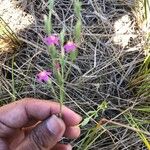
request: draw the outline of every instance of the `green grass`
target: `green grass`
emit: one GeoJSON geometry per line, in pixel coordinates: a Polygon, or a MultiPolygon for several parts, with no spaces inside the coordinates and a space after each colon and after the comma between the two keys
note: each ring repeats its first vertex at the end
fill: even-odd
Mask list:
{"type": "Polygon", "coordinates": [[[148,0],[144,0],[140,2],[144,5],[143,6],[144,11],[143,15],[141,13],[141,17],[143,16],[143,17],[142,21],[145,22],[145,26],[144,26],[147,30],[144,36],[145,40],[146,38],[143,48],[145,56],[143,64],[141,64],[141,68],[140,66],[138,73],[137,71],[137,76],[136,74],[134,81],[133,79],[133,84],[135,85],[139,85],[138,92],[138,96],[141,96],[142,95],[148,98],[149,98],[150,92],[150,33],[148,29],[149,27],[150,10],[150,5],[148,0]]]}
{"type": "Polygon", "coordinates": [[[8,52],[12,51],[9,49],[14,48],[20,45],[21,44],[17,36],[11,29],[8,24],[4,21],[2,17],[0,17],[0,54],[2,55],[3,52],[8,52]]]}
{"type": "MultiPolygon", "coordinates": [[[[139,130],[138,132],[137,130],[137,134],[141,140],[142,140],[145,145],[145,148],[146,146],[148,150],[150,150],[150,143],[149,139],[146,135],[139,131],[142,129],[143,131],[145,129],[142,124],[142,122],[137,121],[136,118],[135,119],[131,113],[130,113],[126,116],[125,117],[131,126],[139,130]]],[[[143,108],[139,109],[138,110],[138,111],[142,111],[147,112],[147,110],[148,110],[149,113],[150,111],[150,107],[149,110],[148,109],[143,108]]]]}

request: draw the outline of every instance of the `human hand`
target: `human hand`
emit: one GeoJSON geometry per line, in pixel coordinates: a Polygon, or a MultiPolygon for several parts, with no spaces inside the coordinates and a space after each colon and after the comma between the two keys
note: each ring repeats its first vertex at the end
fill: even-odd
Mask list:
{"type": "Polygon", "coordinates": [[[0,150],[69,150],[71,149],[71,145],[60,144],[59,142],[60,140],[63,136],[69,138],[77,138],[80,134],[80,128],[77,126],[81,120],[81,117],[77,114],[68,108],[64,106],[62,108],[62,119],[57,117],[55,114],[58,114],[60,110],[60,104],[58,103],[44,100],[40,100],[28,98],[22,100],[11,103],[2,107],[0,107],[0,150]]]}

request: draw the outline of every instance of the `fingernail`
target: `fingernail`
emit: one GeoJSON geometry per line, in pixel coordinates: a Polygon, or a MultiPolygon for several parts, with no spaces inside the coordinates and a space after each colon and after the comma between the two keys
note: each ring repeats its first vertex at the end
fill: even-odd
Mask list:
{"type": "Polygon", "coordinates": [[[47,122],[47,127],[49,131],[55,135],[59,135],[61,131],[60,132],[61,128],[59,127],[61,127],[59,118],[54,115],[53,114],[47,122]]]}

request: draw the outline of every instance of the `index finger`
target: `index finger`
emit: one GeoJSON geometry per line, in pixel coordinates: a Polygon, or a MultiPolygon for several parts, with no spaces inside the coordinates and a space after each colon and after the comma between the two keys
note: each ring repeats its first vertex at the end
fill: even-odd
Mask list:
{"type": "MultiPolygon", "coordinates": [[[[31,119],[35,119],[40,121],[44,120],[49,117],[53,114],[57,114],[60,113],[60,105],[59,103],[43,100],[28,98],[22,100],[14,102],[0,108],[0,122],[9,127],[14,128],[20,128],[22,127],[30,121],[31,119]]],[[[64,106],[62,106],[62,117],[64,121],[67,126],[74,126],[78,124],[81,120],[81,116],[80,116],[76,113],[68,108],[64,106]]]]}

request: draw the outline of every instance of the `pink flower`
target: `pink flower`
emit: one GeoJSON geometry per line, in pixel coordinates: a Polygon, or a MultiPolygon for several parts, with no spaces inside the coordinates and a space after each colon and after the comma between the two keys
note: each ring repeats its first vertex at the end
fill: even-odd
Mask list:
{"type": "Polygon", "coordinates": [[[68,41],[67,44],[64,45],[65,52],[68,53],[72,52],[76,50],[76,46],[74,42],[70,41],[68,41]]]}
{"type": "Polygon", "coordinates": [[[53,34],[53,35],[47,37],[43,39],[46,45],[47,44],[49,46],[54,45],[58,45],[59,43],[58,44],[59,39],[57,35],[53,34]]]}
{"type": "Polygon", "coordinates": [[[37,81],[42,82],[48,82],[48,81],[51,77],[52,73],[53,72],[49,71],[43,70],[45,71],[42,71],[36,75],[37,79],[37,81]]]}

